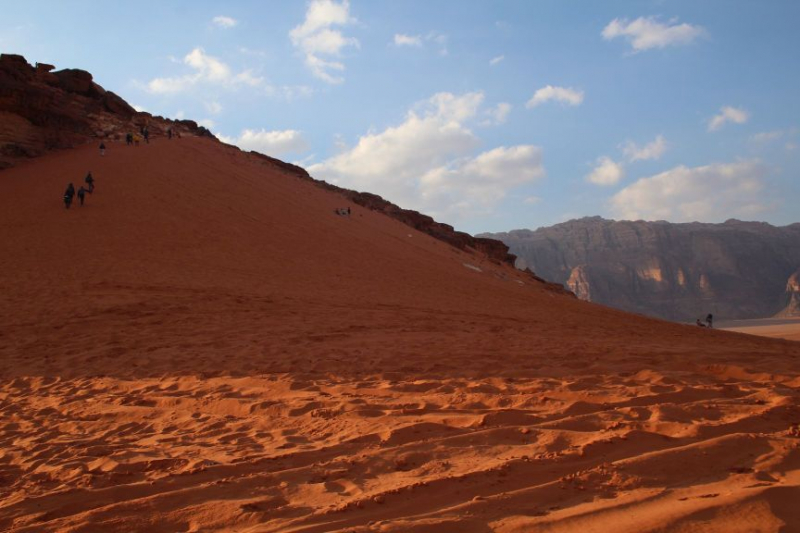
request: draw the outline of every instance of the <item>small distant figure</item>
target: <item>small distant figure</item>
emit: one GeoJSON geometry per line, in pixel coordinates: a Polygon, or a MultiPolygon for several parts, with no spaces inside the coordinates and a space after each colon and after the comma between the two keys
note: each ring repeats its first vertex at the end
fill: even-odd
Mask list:
{"type": "Polygon", "coordinates": [[[90,170],[84,180],[87,185],[87,192],[92,193],[93,193],[95,180],[92,175],[91,171],[90,170]]]}
{"type": "Polygon", "coordinates": [[[66,209],[70,208],[73,198],[75,194],[75,189],[73,184],[70,182],[65,192],[63,197],[66,209]]]}
{"type": "Polygon", "coordinates": [[[334,213],[341,216],[349,216],[350,214],[350,208],[348,207],[346,208],[338,208],[334,209],[334,213]]]}
{"type": "Polygon", "coordinates": [[[106,147],[104,143],[102,141],[99,147],[101,156],[104,156],[106,147]]]}
{"type": "Polygon", "coordinates": [[[77,192],[77,196],[81,206],[85,205],[84,204],[85,195],[87,191],[82,185],[78,190],[77,192]]]}
{"type": "Polygon", "coordinates": [[[696,324],[697,326],[705,328],[707,326],[701,321],[702,320],[698,318],[696,321],[696,324]]]}
{"type": "Polygon", "coordinates": [[[713,315],[710,313],[709,313],[706,318],[706,323],[708,328],[712,328],[713,326],[713,315]]]}
{"type": "Polygon", "coordinates": [[[126,145],[131,146],[129,145],[133,145],[133,137],[132,133],[128,132],[126,135],[126,145]]]}
{"type": "Polygon", "coordinates": [[[149,144],[149,130],[148,128],[144,128],[143,131],[143,136],[145,140],[146,143],[149,144]]]}
{"type": "Polygon", "coordinates": [[[168,140],[171,140],[172,138],[172,129],[170,128],[168,128],[167,132],[168,140]]]}
{"type": "Polygon", "coordinates": [[[349,206],[347,208],[347,215],[349,216],[351,214],[351,210],[349,206]]]}

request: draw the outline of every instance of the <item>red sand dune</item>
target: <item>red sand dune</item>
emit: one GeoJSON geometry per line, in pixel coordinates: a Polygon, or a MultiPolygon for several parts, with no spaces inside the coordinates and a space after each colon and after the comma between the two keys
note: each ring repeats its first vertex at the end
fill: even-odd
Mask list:
{"type": "Polygon", "coordinates": [[[208,139],[188,138],[133,147],[111,142],[105,158],[92,146],[54,153],[0,174],[0,530],[19,532],[187,532],[236,531],[525,532],[800,531],[800,410],[798,406],[800,343],[697,328],[638,317],[557,294],[521,272],[453,248],[385,216],[353,205],[352,217],[336,216],[333,209],[349,205],[340,196],[293,177],[258,159],[208,139]],[[80,182],[90,169],[98,185],[84,206],[64,210],[60,196],[68,181],[80,182]]]}

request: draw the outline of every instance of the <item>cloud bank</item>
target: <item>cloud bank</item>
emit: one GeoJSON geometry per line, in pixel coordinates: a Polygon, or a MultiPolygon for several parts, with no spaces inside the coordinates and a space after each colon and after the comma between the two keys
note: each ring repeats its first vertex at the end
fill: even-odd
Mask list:
{"type": "Polygon", "coordinates": [[[714,164],[697,167],[680,166],[654,176],[640,179],[617,193],[611,199],[611,210],[617,218],[635,220],[668,220],[674,222],[689,222],[693,221],[720,222],[733,217],[752,218],[765,212],[770,206],[761,198],[767,170],[758,161],[742,161],[728,164],[714,164]]]}
{"type": "Polygon", "coordinates": [[[310,147],[299,131],[293,130],[273,131],[244,129],[238,137],[228,137],[221,135],[217,135],[223,142],[237,146],[242,149],[250,151],[254,151],[275,157],[287,154],[293,154],[305,152],[310,147]]]}
{"type": "Polygon", "coordinates": [[[308,168],[312,175],[348,188],[375,192],[404,207],[415,209],[451,220],[457,220],[490,213],[512,188],[538,180],[545,175],[540,147],[530,145],[502,146],[475,154],[480,142],[468,125],[480,117],[484,95],[478,92],[464,94],[438,93],[408,112],[403,122],[377,133],[362,135],[354,147],[308,168]]]}

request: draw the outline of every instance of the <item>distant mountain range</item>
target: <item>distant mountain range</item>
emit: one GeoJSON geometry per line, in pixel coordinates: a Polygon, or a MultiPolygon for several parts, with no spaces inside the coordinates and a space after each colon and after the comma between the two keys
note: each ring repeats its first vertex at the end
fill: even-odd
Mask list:
{"type": "Polygon", "coordinates": [[[688,321],[713,313],[718,320],[800,315],[800,223],[778,228],[766,223],[729,220],[722,224],[627,221],[606,220],[600,217],[588,217],[532,231],[525,229],[501,233],[487,233],[479,236],[502,240],[524,264],[546,280],[563,284],[580,298],[620,309],[673,320],[688,321]]]}

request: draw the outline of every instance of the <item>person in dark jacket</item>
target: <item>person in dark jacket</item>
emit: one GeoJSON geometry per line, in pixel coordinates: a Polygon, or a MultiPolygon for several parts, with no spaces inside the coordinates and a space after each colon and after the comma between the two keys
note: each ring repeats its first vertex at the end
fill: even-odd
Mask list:
{"type": "Polygon", "coordinates": [[[66,209],[69,209],[73,198],[75,194],[75,189],[73,184],[70,182],[65,192],[63,197],[66,209]]]}
{"type": "Polygon", "coordinates": [[[712,328],[713,326],[713,316],[710,312],[706,317],[706,321],[707,327],[712,328]]]}
{"type": "Polygon", "coordinates": [[[77,196],[79,200],[81,206],[83,206],[85,197],[85,195],[87,191],[82,185],[78,190],[77,192],[77,196]]]}
{"type": "Polygon", "coordinates": [[[100,155],[103,156],[104,156],[105,150],[106,148],[104,143],[102,141],[99,147],[100,151],[100,155]]]}
{"type": "Polygon", "coordinates": [[[93,193],[94,187],[94,181],[95,181],[92,175],[91,171],[90,170],[85,178],[85,182],[87,185],[87,192],[92,193],[93,193]]]}

